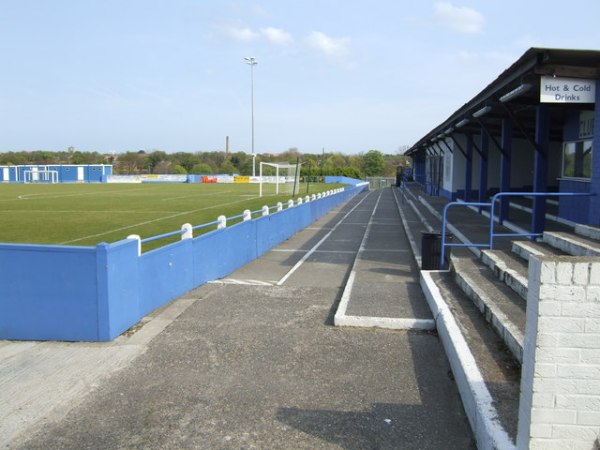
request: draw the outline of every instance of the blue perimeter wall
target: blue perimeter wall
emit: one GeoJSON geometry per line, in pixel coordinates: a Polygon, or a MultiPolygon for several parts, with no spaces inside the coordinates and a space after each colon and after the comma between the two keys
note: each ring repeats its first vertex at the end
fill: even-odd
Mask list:
{"type": "Polygon", "coordinates": [[[223,277],[256,258],[367,188],[368,183],[345,188],[340,192],[272,214],[184,240],[138,255],[138,241],[129,239],[110,244],[102,243],[95,247],[49,246],[13,244],[0,244],[0,285],[4,290],[0,303],[0,340],[23,340],[106,341],[114,339],[154,309],[209,281],[223,277]]]}

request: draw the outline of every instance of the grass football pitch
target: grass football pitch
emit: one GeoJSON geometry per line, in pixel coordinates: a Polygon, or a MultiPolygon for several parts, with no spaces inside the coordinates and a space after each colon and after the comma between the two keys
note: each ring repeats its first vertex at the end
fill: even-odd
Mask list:
{"type": "MultiPolygon", "coordinates": [[[[215,221],[220,214],[229,217],[239,215],[246,209],[253,211],[259,210],[264,204],[270,207],[281,201],[285,206],[292,193],[274,195],[274,186],[267,186],[262,198],[258,196],[259,185],[254,184],[21,184],[1,184],[0,189],[0,243],[50,244],[88,246],[94,246],[101,242],[113,242],[121,240],[132,234],[139,234],[142,239],[177,230],[186,222],[194,226],[215,221]]],[[[308,195],[336,188],[341,185],[327,184],[309,184],[308,195]]],[[[164,245],[175,238],[145,245],[144,250],[164,245]]],[[[307,186],[301,184],[296,198],[307,195],[307,186]]],[[[215,228],[211,227],[193,231],[195,236],[215,228]]]]}

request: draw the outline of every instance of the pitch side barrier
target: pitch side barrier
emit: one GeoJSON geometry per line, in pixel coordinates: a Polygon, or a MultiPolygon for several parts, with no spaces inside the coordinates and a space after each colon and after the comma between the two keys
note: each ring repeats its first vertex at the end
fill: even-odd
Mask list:
{"type": "Polygon", "coordinates": [[[223,277],[256,258],[367,188],[369,184],[365,183],[329,191],[328,195],[288,202],[287,207],[274,212],[261,210],[261,215],[229,226],[220,225],[217,229],[193,238],[190,228],[156,237],[158,239],[175,234],[182,234],[182,240],[141,254],[139,248],[141,240],[130,238],[110,244],[101,243],[94,247],[0,244],[0,286],[2,290],[0,305],[0,340],[15,340],[109,341],[115,338],[135,324],[148,313],[205,282],[223,277]]]}

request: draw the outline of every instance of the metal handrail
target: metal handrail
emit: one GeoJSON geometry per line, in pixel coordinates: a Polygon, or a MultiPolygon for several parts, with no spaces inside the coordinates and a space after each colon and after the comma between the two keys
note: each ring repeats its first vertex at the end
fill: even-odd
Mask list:
{"type": "Polygon", "coordinates": [[[199,228],[204,228],[212,226],[217,225],[219,224],[219,220],[215,220],[217,221],[214,221],[198,225],[192,227],[192,230],[201,229],[199,228]]]}
{"type": "Polygon", "coordinates": [[[440,267],[444,267],[445,253],[445,247],[486,247],[493,250],[494,237],[528,237],[530,238],[543,235],[540,233],[494,233],[495,213],[495,203],[498,198],[506,196],[522,196],[537,197],[562,196],[566,197],[583,196],[593,196],[597,194],[591,193],[559,192],[499,192],[494,195],[489,203],[481,202],[450,202],[445,205],[443,210],[441,236],[440,267]],[[447,211],[450,207],[458,205],[469,206],[490,207],[490,216],[489,239],[488,243],[470,243],[466,244],[462,243],[446,243],[446,234],[447,211]]]}
{"type": "MultiPolygon", "coordinates": [[[[174,231],[142,239],[138,237],[140,244],[146,243],[178,235],[184,235],[187,231],[183,229],[174,231]]],[[[284,210],[284,205],[288,205],[286,209],[296,206],[291,199],[289,202],[285,204],[281,202],[273,206],[268,207],[268,212],[274,211],[278,212],[284,210]]],[[[221,224],[221,220],[217,220],[189,227],[189,230],[196,230],[221,224]]],[[[246,214],[244,213],[228,217],[222,216],[225,223],[244,218],[246,214]]],[[[249,211],[250,218],[260,213],[264,213],[262,208],[254,211],[249,211]]],[[[344,188],[338,188],[340,189],[329,190],[330,195],[342,192],[344,188]]]]}
{"type": "Polygon", "coordinates": [[[146,243],[165,238],[177,235],[181,235],[185,232],[182,230],[178,230],[176,231],[170,232],[158,235],[143,239],[140,240],[141,243],[146,243]]]}
{"type": "Polygon", "coordinates": [[[490,245],[489,249],[493,249],[493,243],[494,237],[508,237],[512,236],[517,237],[528,237],[541,236],[543,233],[494,233],[495,213],[494,215],[496,200],[501,197],[516,196],[543,197],[548,197],[552,196],[559,197],[592,196],[596,194],[590,193],[562,192],[498,192],[492,197],[490,215],[490,245]]]}
{"type": "Polygon", "coordinates": [[[488,247],[490,243],[471,243],[467,244],[461,243],[445,243],[446,233],[447,211],[450,207],[455,206],[490,206],[490,203],[476,202],[449,202],[444,206],[442,218],[441,237],[440,265],[440,267],[444,267],[445,255],[445,247],[488,247]]]}

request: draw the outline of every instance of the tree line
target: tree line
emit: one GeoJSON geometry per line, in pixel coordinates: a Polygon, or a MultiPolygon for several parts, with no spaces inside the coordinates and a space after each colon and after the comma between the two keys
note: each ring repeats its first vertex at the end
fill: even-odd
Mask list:
{"type": "MultiPolygon", "coordinates": [[[[64,151],[25,151],[0,153],[0,165],[12,165],[89,164],[112,164],[114,174],[229,174],[252,175],[252,155],[242,152],[227,153],[222,151],[194,152],[196,153],[183,152],[167,153],[160,150],[144,150],[105,154],[97,152],[83,152],[71,149],[64,151]]],[[[395,176],[397,166],[409,166],[408,158],[402,155],[384,154],[377,150],[370,150],[365,153],[353,155],[346,155],[338,152],[330,153],[301,153],[295,147],[279,154],[263,153],[256,156],[256,170],[258,174],[259,162],[287,162],[292,164],[298,161],[302,163],[301,175],[341,175],[359,179],[368,176],[395,176]]]]}

